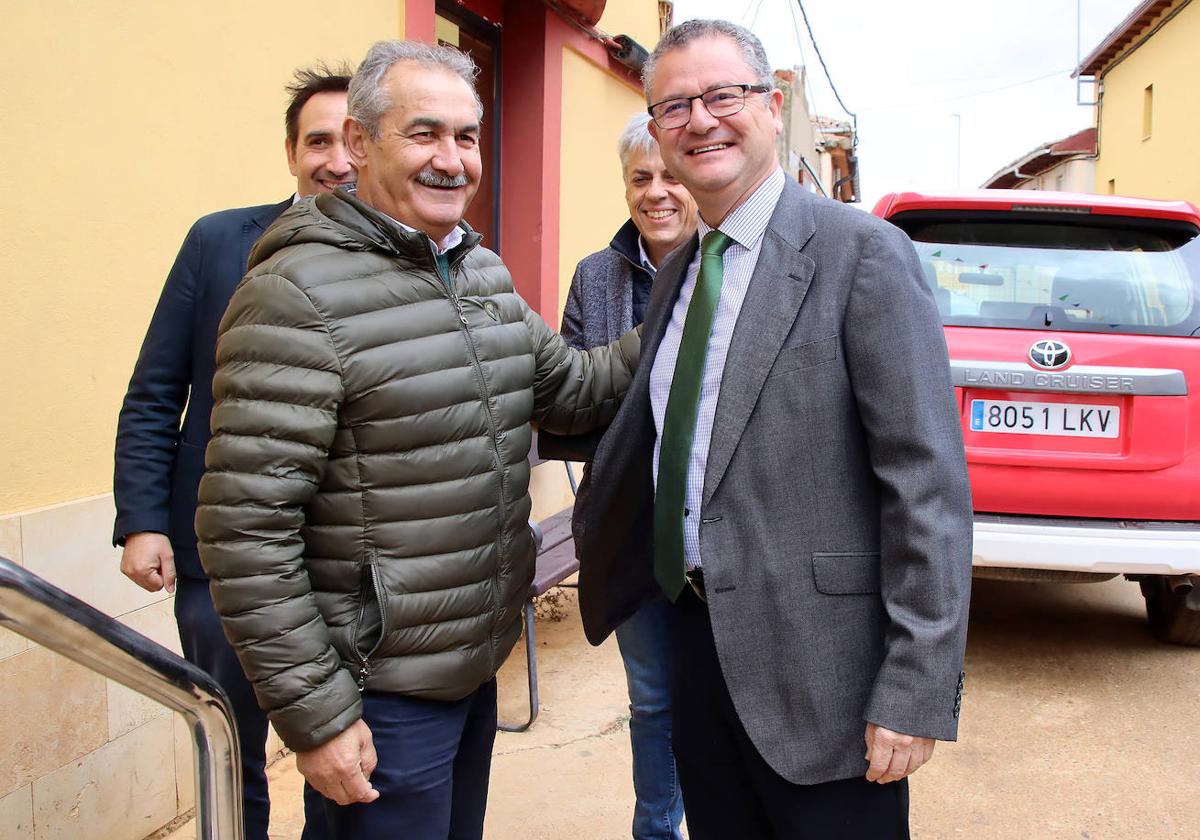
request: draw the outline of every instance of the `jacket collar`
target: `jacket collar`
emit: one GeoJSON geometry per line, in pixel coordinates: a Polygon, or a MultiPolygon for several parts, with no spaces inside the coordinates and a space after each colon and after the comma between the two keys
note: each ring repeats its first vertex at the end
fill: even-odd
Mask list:
{"type": "Polygon", "coordinates": [[[628,219],[615,234],[609,244],[612,249],[628,261],[636,268],[644,270],[641,261],[641,250],[639,246],[640,233],[632,219],[628,219]]]}
{"type": "Polygon", "coordinates": [[[794,250],[799,251],[805,246],[815,233],[816,227],[814,209],[817,199],[791,178],[786,178],[783,191],[768,224],[768,230],[775,234],[794,250]]]}
{"type": "Polygon", "coordinates": [[[703,504],[711,500],[737,447],[775,359],[792,330],[815,272],[815,262],[801,251],[815,233],[814,198],[788,177],[764,233],[762,246],[728,350],[717,403],[702,494],[703,504]]]}
{"type": "MultiPolygon", "coordinates": [[[[407,230],[391,217],[359,199],[356,194],[344,189],[336,189],[326,200],[323,195],[317,198],[318,207],[333,220],[362,235],[373,244],[419,264],[425,265],[437,271],[430,238],[422,232],[407,230]]],[[[446,253],[452,266],[457,265],[482,239],[482,235],[476,232],[463,220],[457,225],[465,232],[462,241],[446,253]]]]}
{"type": "Polygon", "coordinates": [[[264,231],[286,210],[292,206],[294,200],[292,196],[279,203],[274,205],[265,205],[256,213],[249,220],[251,224],[247,227],[255,227],[259,231],[255,235],[259,235],[264,231]]]}

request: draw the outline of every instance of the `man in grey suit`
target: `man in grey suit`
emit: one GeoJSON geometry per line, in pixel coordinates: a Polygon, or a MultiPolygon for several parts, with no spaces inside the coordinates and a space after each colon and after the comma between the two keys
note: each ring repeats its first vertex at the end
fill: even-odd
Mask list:
{"type": "Polygon", "coordinates": [[[674,602],[673,740],[692,840],[711,838],[889,838],[909,836],[907,777],[931,756],[935,739],[953,740],[957,733],[970,580],[971,508],[961,436],[940,323],[911,244],[899,230],[858,210],[811,196],[783,174],[774,156],[782,100],[760,42],[746,29],[721,21],[688,21],[665,34],[643,71],[649,107],[664,163],[695,197],[700,211],[699,234],[662,264],[647,309],[641,364],[625,403],[596,452],[590,491],[576,503],[576,543],[581,561],[581,605],[586,631],[594,644],[660,591],[674,602]]]}

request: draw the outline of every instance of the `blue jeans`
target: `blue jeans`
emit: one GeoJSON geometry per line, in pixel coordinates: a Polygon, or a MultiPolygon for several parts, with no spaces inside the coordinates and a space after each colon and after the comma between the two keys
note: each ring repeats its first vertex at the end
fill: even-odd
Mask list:
{"type": "Polygon", "coordinates": [[[367,691],[363,693],[363,719],[371,731],[379,762],[369,780],[381,796],[373,803],[342,806],[325,799],[327,835],[335,840],[478,840],[482,839],[492,751],[497,725],[497,685],[494,678],[461,700],[450,702],[420,699],[392,693],[367,691]]]}
{"type": "MultiPolygon", "coordinates": [[[[177,582],[174,609],[184,655],[188,661],[210,674],[230,699],[241,751],[244,829],[246,840],[267,840],[270,806],[265,768],[265,748],[268,722],[258,703],[233,649],[226,639],[210,596],[208,580],[179,576],[177,582]]],[[[306,792],[304,798],[306,819],[305,840],[321,840],[324,836],[322,798],[314,792],[306,792]]]]}
{"type": "Polygon", "coordinates": [[[633,778],[636,800],[632,830],[634,840],[682,840],[679,828],[684,812],[682,795],[676,771],[671,738],[672,639],[673,618],[670,602],[660,596],[643,607],[615,630],[626,673],[631,712],[630,729],[633,765],[633,778]]]}

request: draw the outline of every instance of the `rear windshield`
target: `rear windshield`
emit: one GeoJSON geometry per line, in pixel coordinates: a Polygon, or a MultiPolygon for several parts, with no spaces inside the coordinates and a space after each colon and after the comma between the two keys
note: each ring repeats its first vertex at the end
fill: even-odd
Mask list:
{"type": "Polygon", "coordinates": [[[1048,213],[913,211],[892,218],[913,240],[945,325],[1188,336],[1200,331],[1200,243],[1195,226],[1169,221],[1048,213]]]}

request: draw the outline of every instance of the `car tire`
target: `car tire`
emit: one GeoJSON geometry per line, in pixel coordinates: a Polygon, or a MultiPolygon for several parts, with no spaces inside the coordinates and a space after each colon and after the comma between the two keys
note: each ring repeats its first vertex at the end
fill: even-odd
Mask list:
{"type": "Polygon", "coordinates": [[[1200,610],[1190,608],[1187,603],[1188,587],[1172,590],[1164,576],[1153,576],[1140,581],[1141,590],[1145,600],[1148,622],[1153,635],[1162,641],[1174,644],[1200,646],[1200,610]]]}

